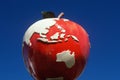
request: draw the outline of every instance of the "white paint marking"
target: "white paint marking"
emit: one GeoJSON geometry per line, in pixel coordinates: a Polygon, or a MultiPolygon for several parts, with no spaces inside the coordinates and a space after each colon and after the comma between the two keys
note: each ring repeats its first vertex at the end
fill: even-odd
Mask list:
{"type": "Polygon", "coordinates": [[[57,32],[50,37],[52,40],[57,40],[59,36],[59,32],[57,32]]]}
{"type": "Polygon", "coordinates": [[[71,35],[67,35],[67,38],[70,38],[71,35]]]}
{"type": "Polygon", "coordinates": [[[56,58],[56,62],[65,62],[66,66],[69,68],[71,68],[75,63],[75,55],[73,51],[71,55],[71,51],[69,50],[65,50],[67,51],[63,51],[61,52],[56,54],[57,60],[56,58]]]}
{"type": "Polygon", "coordinates": [[[62,19],[65,21],[69,21],[69,19],[62,19]]]}
{"type": "Polygon", "coordinates": [[[68,40],[68,38],[64,38],[66,39],[63,41],[67,42],[68,40]]]}
{"type": "Polygon", "coordinates": [[[38,38],[36,39],[45,43],[55,43],[60,42],[62,41],[53,40],[49,41],[48,39],[44,38],[38,38]]]}
{"type": "Polygon", "coordinates": [[[61,32],[66,32],[66,30],[62,29],[61,32]]]}
{"type": "Polygon", "coordinates": [[[61,25],[56,24],[57,28],[60,30],[64,29],[60,26],[61,25]]]}
{"type": "Polygon", "coordinates": [[[48,39],[44,38],[37,38],[37,40],[39,40],[43,42],[48,42],[48,39]]]}
{"type": "Polygon", "coordinates": [[[77,39],[78,38],[73,35],[70,36],[76,41],[79,42],[79,40],[77,39]]]}
{"type": "Polygon", "coordinates": [[[40,37],[44,38],[48,37],[44,34],[43,33],[40,37]]]}
{"type": "MultiPolygon", "coordinates": [[[[30,39],[35,32],[39,34],[40,36],[40,38],[36,39],[41,41],[44,42],[49,43],[53,43],[62,42],[62,40],[58,40],[59,35],[61,37],[59,38],[64,38],[65,34],[63,34],[67,31],[59,25],[54,23],[56,23],[55,19],[56,20],[60,20],[57,18],[51,18],[53,19],[50,18],[46,19],[40,20],[35,23],[29,27],[24,36],[23,41],[24,42],[28,45],[31,46],[32,44],[30,41],[30,39]],[[61,34],[58,32],[57,32],[49,38],[53,39],[49,41],[47,38],[46,34],[50,31],[48,30],[54,25],[56,25],[58,29],[62,32],[61,34]]],[[[79,41],[75,36],[71,35],[68,35],[66,36],[67,38],[63,40],[68,41],[68,38],[72,37],[75,41],[79,41]]],[[[69,21],[67,19],[63,19],[65,21],[69,21]]]]}
{"type": "Polygon", "coordinates": [[[35,23],[29,27],[24,36],[23,41],[27,43],[26,44],[30,46],[32,45],[31,43],[30,40],[31,36],[32,38],[33,33],[35,33],[35,32],[40,34],[41,37],[46,37],[46,35],[49,31],[49,28],[53,26],[54,24],[55,26],[56,20],[55,22],[55,18],[51,18],[53,19],[46,19],[40,20],[35,23]],[[30,45],[30,44],[31,44],[31,45],[30,45]]]}
{"type": "Polygon", "coordinates": [[[59,25],[57,23],[56,25],[59,30],[61,30],[61,32],[66,32],[66,30],[59,25]]]}
{"type": "Polygon", "coordinates": [[[60,34],[60,38],[62,38],[63,39],[65,35],[66,34],[61,33],[63,34],[60,34]]]}
{"type": "Polygon", "coordinates": [[[58,40],[58,42],[62,42],[62,40],[58,40]]]}

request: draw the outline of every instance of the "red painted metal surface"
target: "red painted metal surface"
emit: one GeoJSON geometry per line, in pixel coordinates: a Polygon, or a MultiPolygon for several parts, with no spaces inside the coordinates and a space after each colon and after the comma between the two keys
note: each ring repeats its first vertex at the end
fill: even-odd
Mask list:
{"type": "MultiPolygon", "coordinates": [[[[90,44],[89,40],[88,35],[85,30],[81,26],[74,22],[69,20],[63,19],[52,18],[48,21],[48,25],[49,25],[49,21],[55,21],[55,23],[48,28],[46,28],[47,32],[45,33],[40,32],[42,33],[37,32],[40,30],[35,30],[35,29],[39,29],[33,27],[40,27],[38,28],[41,29],[42,25],[39,25],[39,22],[42,22],[40,21],[33,24],[37,24],[37,26],[32,26],[33,28],[27,30],[29,31],[26,31],[23,42],[23,55],[24,61],[28,70],[35,80],[73,80],[78,77],[83,70],[84,68],[89,54],[90,44]],[[27,43],[26,38],[26,37],[30,36],[30,38],[27,38],[30,40],[29,44],[27,43]],[[29,35],[31,35],[32,33],[32,36],[29,35]],[[32,32],[33,30],[33,33],[32,32]]],[[[44,22],[48,20],[44,19],[44,22]]]]}

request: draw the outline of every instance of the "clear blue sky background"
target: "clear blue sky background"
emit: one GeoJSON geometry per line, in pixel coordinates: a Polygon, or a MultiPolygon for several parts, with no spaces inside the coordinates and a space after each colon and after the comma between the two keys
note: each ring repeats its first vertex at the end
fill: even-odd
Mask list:
{"type": "Polygon", "coordinates": [[[33,80],[27,71],[24,65],[22,55],[22,40],[24,33],[29,26],[36,21],[40,19],[41,19],[41,11],[52,11],[56,13],[57,16],[60,12],[62,12],[66,13],[64,17],[74,21],[82,25],[86,30],[89,34],[90,39],[91,43],[91,47],[90,54],[87,65],[82,74],[78,79],[79,80],[120,80],[120,1],[118,0],[0,0],[0,80],[33,80]]]}

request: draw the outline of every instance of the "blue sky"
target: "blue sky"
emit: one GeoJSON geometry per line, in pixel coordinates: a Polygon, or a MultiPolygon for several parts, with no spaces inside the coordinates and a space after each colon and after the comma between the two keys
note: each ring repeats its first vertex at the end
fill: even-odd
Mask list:
{"type": "Polygon", "coordinates": [[[56,13],[57,16],[60,12],[62,12],[66,13],[64,17],[76,22],[80,24],[85,28],[89,35],[91,44],[90,55],[86,67],[81,75],[77,80],[120,80],[120,1],[118,0],[0,0],[0,52],[0,80],[33,80],[27,71],[24,65],[22,55],[22,40],[24,33],[29,26],[38,20],[42,19],[41,15],[41,11],[52,11],[56,13]]]}

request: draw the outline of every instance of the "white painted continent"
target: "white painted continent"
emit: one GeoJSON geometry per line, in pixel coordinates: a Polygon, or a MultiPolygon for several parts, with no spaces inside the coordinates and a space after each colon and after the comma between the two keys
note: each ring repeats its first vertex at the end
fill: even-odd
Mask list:
{"type": "Polygon", "coordinates": [[[69,50],[65,50],[67,51],[63,51],[61,52],[56,54],[57,60],[56,58],[56,62],[65,62],[66,66],[69,68],[71,68],[75,63],[75,55],[73,51],[71,55],[71,51],[69,50]]]}
{"type": "Polygon", "coordinates": [[[24,36],[23,41],[26,42],[27,45],[31,46],[32,45],[30,41],[31,36],[32,38],[33,33],[35,33],[35,32],[40,34],[40,35],[43,39],[41,40],[44,40],[47,36],[46,35],[49,31],[50,27],[52,27],[56,22],[54,18],[52,19],[46,19],[40,20],[35,23],[29,27],[24,36]]]}
{"type": "MultiPolygon", "coordinates": [[[[26,31],[24,36],[23,41],[24,42],[28,45],[31,46],[32,44],[30,41],[30,39],[34,33],[38,33],[40,36],[40,37],[36,39],[46,43],[54,43],[63,42],[61,41],[65,38],[65,42],[68,41],[68,38],[72,37],[72,39],[78,42],[79,42],[78,38],[76,36],[72,35],[68,34],[70,35],[66,35],[68,36],[66,39],[65,37],[66,33],[65,35],[66,30],[59,25],[55,23],[57,22],[54,20],[57,20],[57,18],[51,18],[53,19],[50,18],[48,19],[43,19],[38,21],[29,27],[27,31],[26,31]],[[60,31],[61,32],[57,32],[50,37],[51,40],[49,40],[47,39],[47,35],[45,34],[49,33],[50,28],[54,25],[56,25],[56,26],[60,31]],[[60,40],[59,38],[60,36],[60,40]]],[[[63,19],[65,21],[69,21],[67,19],[63,19]]]]}

